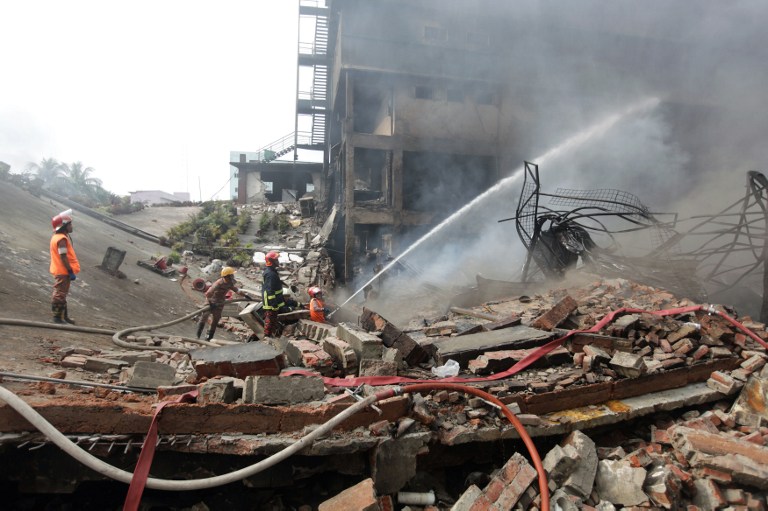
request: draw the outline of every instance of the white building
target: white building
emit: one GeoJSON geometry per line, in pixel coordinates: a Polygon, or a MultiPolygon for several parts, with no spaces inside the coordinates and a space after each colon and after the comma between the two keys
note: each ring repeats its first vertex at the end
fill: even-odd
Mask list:
{"type": "Polygon", "coordinates": [[[170,193],[159,190],[145,190],[141,191],[130,192],[130,203],[143,203],[147,205],[162,204],[168,204],[186,202],[191,201],[189,192],[178,192],[170,193]]]}

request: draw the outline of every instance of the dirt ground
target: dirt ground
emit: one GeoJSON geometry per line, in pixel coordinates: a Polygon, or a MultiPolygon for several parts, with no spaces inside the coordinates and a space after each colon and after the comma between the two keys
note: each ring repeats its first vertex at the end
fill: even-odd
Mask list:
{"type": "MultiPolygon", "coordinates": [[[[193,298],[182,290],[179,283],[137,265],[137,260],[169,254],[169,249],[131,235],[75,211],[73,215],[73,244],[83,269],[72,287],[68,300],[70,316],[81,326],[118,330],[132,326],[161,324],[190,313],[197,308],[193,298]],[[109,246],[127,252],[120,269],[126,278],[118,278],[98,268],[109,246]]],[[[43,197],[36,197],[10,184],[0,187],[0,318],[49,322],[52,318],[50,304],[52,278],[49,272],[49,243],[52,232],[50,218],[67,207],[43,197]]],[[[61,357],[53,355],[57,348],[71,346],[103,350],[116,348],[109,336],[0,324],[1,371],[30,375],[45,376],[60,368],[52,363],[61,357]]],[[[168,227],[184,221],[198,208],[148,208],[138,213],[117,217],[120,221],[154,234],[163,234],[168,227]]],[[[194,336],[194,321],[188,321],[162,330],[167,333],[194,336]]],[[[190,267],[190,274],[194,279],[197,267],[190,267]]],[[[67,379],[87,377],[85,372],[67,379]]]]}

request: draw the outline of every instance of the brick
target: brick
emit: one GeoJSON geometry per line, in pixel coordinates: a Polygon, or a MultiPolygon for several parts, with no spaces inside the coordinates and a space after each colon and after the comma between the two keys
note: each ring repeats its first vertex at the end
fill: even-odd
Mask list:
{"type": "Polygon", "coordinates": [[[704,345],[700,345],[694,352],[691,356],[694,360],[700,360],[706,356],[709,352],[710,350],[708,346],[704,345]]]}
{"type": "Polygon", "coordinates": [[[578,304],[571,296],[566,296],[553,307],[533,322],[531,326],[534,328],[550,331],[557,327],[561,323],[572,313],[578,308],[578,304]]]}
{"type": "Polygon", "coordinates": [[[706,383],[708,387],[723,394],[728,395],[735,393],[739,388],[737,381],[733,379],[730,375],[720,371],[714,371],[706,383]]]}
{"type": "Polygon", "coordinates": [[[473,484],[468,487],[451,508],[451,511],[470,511],[475,503],[482,499],[486,501],[488,506],[490,506],[490,502],[488,502],[481,489],[477,486],[473,484]]]}

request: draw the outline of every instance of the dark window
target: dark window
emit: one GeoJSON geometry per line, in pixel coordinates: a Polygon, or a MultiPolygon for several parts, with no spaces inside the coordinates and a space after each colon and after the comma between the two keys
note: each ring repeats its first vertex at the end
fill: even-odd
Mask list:
{"type": "Polygon", "coordinates": [[[447,101],[454,102],[463,102],[465,97],[464,90],[459,88],[448,88],[446,92],[446,97],[447,101]]]}
{"type": "Polygon", "coordinates": [[[430,26],[425,26],[425,30],[424,32],[426,40],[439,41],[443,41],[447,40],[447,35],[446,30],[440,27],[430,26]]]}
{"type": "Polygon", "coordinates": [[[415,97],[418,99],[434,99],[434,90],[432,87],[421,85],[417,85],[415,88],[415,97]]]}

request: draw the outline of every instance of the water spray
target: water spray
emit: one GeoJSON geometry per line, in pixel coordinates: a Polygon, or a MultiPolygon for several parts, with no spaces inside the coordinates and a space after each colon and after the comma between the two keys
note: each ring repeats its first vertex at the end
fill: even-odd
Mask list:
{"type": "MultiPolygon", "coordinates": [[[[621,111],[607,117],[595,124],[575,134],[534,160],[541,165],[565,152],[581,146],[591,139],[604,134],[617,123],[624,118],[656,107],[661,100],[656,97],[642,100],[621,111]]],[[[404,251],[392,260],[341,304],[328,314],[328,319],[348,303],[364,289],[387,271],[405,256],[413,251],[426,240],[452,223],[476,205],[491,195],[519,180],[525,169],[521,166],[510,175],[503,179],[452,214],[416,241],[404,251]]]]}

